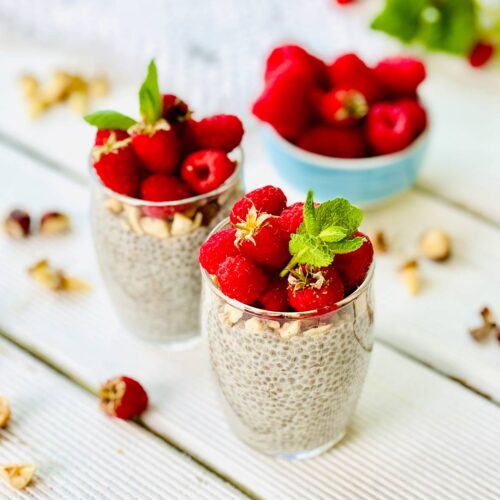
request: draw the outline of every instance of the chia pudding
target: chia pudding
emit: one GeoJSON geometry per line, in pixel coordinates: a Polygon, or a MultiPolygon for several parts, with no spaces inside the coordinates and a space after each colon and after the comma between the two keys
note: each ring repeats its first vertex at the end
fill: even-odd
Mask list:
{"type": "Polygon", "coordinates": [[[117,313],[127,330],[148,339],[162,341],[172,344],[185,344],[200,334],[199,315],[201,280],[198,264],[199,248],[213,228],[227,216],[234,201],[241,196],[241,165],[230,179],[213,192],[177,202],[152,203],[119,195],[104,187],[95,176],[91,214],[93,236],[100,268],[112,302],[117,313]],[[150,211],[170,206],[176,207],[177,211],[165,218],[153,217],[150,211]]]}

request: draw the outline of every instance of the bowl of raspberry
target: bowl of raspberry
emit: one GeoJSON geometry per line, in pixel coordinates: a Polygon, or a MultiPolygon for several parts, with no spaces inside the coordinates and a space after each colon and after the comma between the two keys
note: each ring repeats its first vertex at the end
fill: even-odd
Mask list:
{"type": "Polygon", "coordinates": [[[200,338],[199,314],[201,283],[198,262],[198,250],[212,229],[229,214],[232,204],[241,196],[242,156],[240,145],[244,131],[240,119],[231,115],[216,115],[195,121],[186,102],[171,94],[159,94],[156,66],[152,60],[146,78],[139,92],[139,102],[142,119],[138,121],[115,111],[102,111],[86,116],[86,121],[97,127],[90,168],[92,183],[91,219],[93,237],[101,273],[117,315],[127,330],[146,339],[160,341],[169,346],[184,347],[200,338]]]}
{"type": "Polygon", "coordinates": [[[372,300],[373,248],[369,238],[359,230],[363,212],[344,198],[337,198],[321,203],[315,203],[310,191],[304,203],[288,204],[282,189],[266,185],[249,193],[235,203],[228,218],[219,224],[201,247],[199,257],[203,278],[202,322],[209,349],[212,368],[219,389],[224,410],[231,428],[244,443],[265,454],[290,459],[310,458],[324,452],[340,441],[345,434],[364,383],[373,346],[373,304],[372,300]]]}
{"type": "Polygon", "coordinates": [[[253,105],[253,114],[264,123],[263,132],[264,145],[275,168],[288,183],[301,190],[312,188],[320,201],[335,196],[343,196],[363,206],[375,204],[394,196],[408,188],[414,183],[426,153],[429,135],[429,123],[426,110],[418,95],[418,89],[426,75],[425,65],[419,60],[411,57],[387,57],[371,68],[355,53],[343,54],[328,64],[298,46],[288,45],[274,49],[266,61],[264,89],[253,105]]]}

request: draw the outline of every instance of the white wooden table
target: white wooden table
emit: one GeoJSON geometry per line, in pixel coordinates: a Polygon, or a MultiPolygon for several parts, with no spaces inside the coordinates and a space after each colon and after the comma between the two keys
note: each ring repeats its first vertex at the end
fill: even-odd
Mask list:
{"type": "MultiPolygon", "coordinates": [[[[10,46],[0,51],[0,92],[0,214],[21,204],[36,214],[53,207],[71,214],[74,227],[72,235],[15,242],[0,236],[0,393],[7,395],[13,407],[12,423],[0,433],[0,464],[21,461],[38,465],[37,479],[21,496],[27,498],[172,498],[176,499],[221,498],[319,499],[336,498],[449,498],[490,499],[500,498],[500,344],[478,345],[471,340],[468,329],[478,323],[478,310],[487,303],[500,315],[500,213],[498,191],[500,186],[499,95],[492,91],[499,78],[490,74],[480,79],[458,64],[451,63],[452,74],[440,71],[440,61],[430,61],[435,71],[423,91],[434,112],[433,145],[418,187],[388,205],[366,214],[365,231],[385,230],[391,244],[391,253],[379,256],[376,279],[377,342],[364,391],[347,439],[329,453],[307,462],[289,462],[267,458],[245,447],[229,432],[217,401],[204,344],[188,352],[171,353],[127,335],[115,317],[97,271],[87,217],[88,206],[87,159],[93,131],[63,108],[34,123],[27,120],[15,88],[15,76],[24,69],[44,71],[68,60],[65,54],[10,46]],[[418,235],[430,225],[442,226],[453,237],[454,256],[447,264],[423,264],[425,285],[420,296],[407,297],[396,269],[413,252],[418,235]],[[104,378],[123,373],[139,379],[147,389],[152,403],[139,425],[110,419],[100,412],[95,393],[104,378]],[[25,268],[43,256],[94,285],[90,295],[59,296],[40,289],[26,276],[25,268]]],[[[246,180],[248,189],[267,183],[282,184],[292,200],[300,195],[277,177],[265,157],[251,121],[246,142],[246,180]]],[[[104,106],[133,111],[136,82],[121,82],[104,106]]],[[[18,497],[0,482],[0,498],[18,497]]]]}

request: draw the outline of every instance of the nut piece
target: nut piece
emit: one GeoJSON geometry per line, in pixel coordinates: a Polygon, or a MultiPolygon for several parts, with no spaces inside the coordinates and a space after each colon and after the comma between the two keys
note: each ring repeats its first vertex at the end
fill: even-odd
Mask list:
{"type": "Polygon", "coordinates": [[[97,77],[89,81],[89,92],[92,97],[103,97],[108,94],[110,89],[108,80],[104,77],[100,76],[102,77],[97,77]]]}
{"type": "Polygon", "coordinates": [[[80,92],[74,92],[69,96],[68,105],[77,115],[82,116],[88,112],[89,104],[89,100],[87,92],[78,91],[80,92]]]}
{"type": "Polygon", "coordinates": [[[416,260],[410,260],[403,265],[400,269],[407,289],[410,295],[415,296],[419,291],[421,287],[421,282],[420,277],[418,271],[418,264],[416,260]]]}
{"type": "Polygon", "coordinates": [[[481,342],[489,339],[494,336],[498,338],[500,334],[500,327],[497,325],[496,320],[493,314],[489,308],[485,306],[481,310],[480,312],[483,322],[481,326],[471,329],[470,328],[470,333],[474,340],[481,342]]]}
{"type": "Polygon", "coordinates": [[[29,464],[12,464],[10,465],[0,466],[0,474],[5,480],[10,487],[16,490],[20,490],[25,488],[31,481],[35,473],[36,469],[35,465],[29,464]]]}
{"type": "Polygon", "coordinates": [[[265,322],[259,318],[255,316],[254,316],[249,319],[245,321],[245,330],[251,333],[261,333],[265,332],[265,322]]]}
{"type": "Polygon", "coordinates": [[[380,252],[381,253],[386,253],[388,250],[388,246],[384,233],[381,231],[377,231],[374,236],[373,241],[373,245],[376,251],[380,252]]]}
{"type": "Polygon", "coordinates": [[[232,326],[233,325],[239,321],[243,315],[243,311],[240,310],[228,304],[225,304],[223,310],[223,315],[224,321],[228,326],[232,326]]]}
{"type": "Polygon", "coordinates": [[[11,414],[10,405],[7,399],[4,397],[0,395],[0,428],[5,428],[10,418],[11,414]]]}
{"type": "Polygon", "coordinates": [[[63,289],[64,283],[64,276],[61,270],[55,269],[50,266],[48,261],[44,259],[38,262],[34,265],[28,270],[29,274],[39,283],[46,288],[50,290],[59,290],[63,289]]]}
{"type": "Polygon", "coordinates": [[[193,221],[189,218],[188,218],[180,213],[176,212],[173,219],[171,230],[171,234],[174,236],[179,236],[187,234],[192,231],[193,221]]]}
{"type": "Polygon", "coordinates": [[[168,222],[162,219],[149,217],[142,217],[140,220],[141,227],[145,234],[161,239],[169,236],[169,227],[168,222]]]}
{"type": "Polygon", "coordinates": [[[60,234],[67,232],[70,228],[70,220],[68,216],[62,213],[58,212],[48,212],[43,214],[40,221],[40,233],[45,235],[49,235],[60,234]]]}
{"type": "Polygon", "coordinates": [[[7,234],[13,238],[19,239],[24,238],[28,236],[30,231],[30,215],[26,211],[17,209],[11,212],[7,217],[4,222],[4,228],[7,234]]]}
{"type": "Polygon", "coordinates": [[[37,79],[33,75],[29,74],[22,74],[19,79],[19,86],[22,94],[27,98],[33,98],[37,94],[39,87],[39,83],[37,79]]]}
{"type": "Polygon", "coordinates": [[[123,204],[118,200],[114,198],[108,198],[104,201],[104,205],[107,210],[111,213],[115,215],[116,215],[120,214],[123,210],[123,204]]]}
{"type": "Polygon", "coordinates": [[[451,256],[451,242],[450,238],[446,233],[439,229],[428,229],[422,236],[419,242],[418,249],[419,252],[422,256],[435,261],[445,261],[451,256]]]}
{"type": "Polygon", "coordinates": [[[283,339],[289,339],[297,335],[300,331],[300,324],[298,320],[294,320],[284,323],[279,331],[280,337],[283,339]]]}
{"type": "Polygon", "coordinates": [[[140,224],[141,212],[140,208],[132,205],[124,205],[124,210],[130,227],[138,236],[143,235],[143,231],[140,224]]]}

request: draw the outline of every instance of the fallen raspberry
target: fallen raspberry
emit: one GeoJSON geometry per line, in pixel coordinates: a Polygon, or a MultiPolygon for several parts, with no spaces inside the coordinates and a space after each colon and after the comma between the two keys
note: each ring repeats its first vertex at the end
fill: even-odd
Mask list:
{"type": "Polygon", "coordinates": [[[95,140],[95,146],[100,146],[104,145],[110,138],[113,133],[114,137],[111,139],[115,142],[120,141],[129,137],[129,135],[126,131],[122,130],[114,129],[98,129],[96,133],[95,140]]]}
{"type": "Polygon", "coordinates": [[[491,59],[493,55],[495,50],[494,46],[488,43],[478,42],[473,48],[469,55],[469,62],[472,67],[480,67],[484,65],[491,59]]]}
{"type": "Polygon", "coordinates": [[[374,67],[374,73],[387,91],[394,96],[414,96],[420,83],[426,78],[426,72],[424,64],[419,59],[408,57],[391,57],[382,60],[374,67]]]}
{"type": "Polygon", "coordinates": [[[165,130],[161,129],[141,133],[140,129],[137,131],[132,131],[132,144],[135,152],[146,168],[154,173],[171,174],[176,171],[179,161],[179,145],[174,129],[165,130]]]}
{"type": "Polygon", "coordinates": [[[334,310],[336,307],[336,303],[343,299],[344,295],[344,287],[341,279],[337,272],[330,266],[325,268],[315,269],[307,269],[306,266],[300,266],[295,273],[289,276],[287,291],[289,305],[297,311],[306,311],[319,310],[323,311],[334,310]]]}
{"type": "Polygon", "coordinates": [[[417,125],[414,119],[412,112],[408,107],[390,103],[380,103],[372,106],[368,114],[366,126],[367,130],[367,136],[370,144],[375,153],[380,154],[387,154],[399,151],[410,145],[416,135],[417,125]]]}
{"type": "Polygon", "coordinates": [[[205,118],[197,122],[193,122],[192,135],[197,149],[207,149],[223,151],[227,153],[239,146],[242,140],[244,132],[243,126],[241,121],[237,116],[221,114],[205,118]]]}
{"type": "MultiPolygon", "coordinates": [[[[147,201],[157,202],[181,200],[193,196],[193,192],[186,184],[176,177],[162,174],[155,174],[148,177],[142,182],[141,189],[142,198],[147,201]]],[[[166,207],[144,206],[142,209],[145,214],[151,217],[164,218],[172,215],[176,212],[186,210],[189,205],[180,205],[166,207]]]]}
{"type": "Polygon", "coordinates": [[[102,385],[100,392],[101,407],[106,414],[119,418],[128,420],[137,417],[144,412],[148,404],[148,398],[147,394],[141,385],[133,379],[125,376],[120,376],[109,380],[102,385]]]}
{"type": "Polygon", "coordinates": [[[265,213],[272,215],[280,215],[286,206],[287,200],[285,195],[281,189],[270,185],[255,189],[248,193],[234,204],[230,215],[230,219],[233,224],[246,221],[250,208],[255,207],[257,214],[265,213]]]}
{"type": "Polygon", "coordinates": [[[235,244],[236,236],[236,229],[232,228],[226,228],[214,234],[201,246],[199,256],[199,261],[202,267],[210,274],[216,274],[217,271],[220,265],[228,257],[238,255],[239,252],[235,244]]]}
{"type": "Polygon", "coordinates": [[[288,283],[287,278],[275,278],[270,283],[262,295],[259,297],[258,302],[262,309],[270,311],[285,312],[289,309],[288,305],[287,290],[288,283]]]}
{"type": "Polygon", "coordinates": [[[350,293],[362,284],[365,278],[373,259],[374,250],[371,241],[366,235],[361,232],[357,231],[354,236],[364,237],[366,240],[360,248],[352,252],[345,254],[336,254],[334,258],[333,267],[336,269],[342,280],[346,291],[350,293]]]}
{"type": "Polygon", "coordinates": [[[174,124],[181,123],[190,118],[191,112],[187,104],[182,100],[176,96],[172,94],[162,94],[162,117],[167,120],[168,124],[174,124]]]}
{"type": "Polygon", "coordinates": [[[215,150],[202,150],[188,156],[184,161],[181,168],[181,176],[186,183],[198,194],[204,194],[214,190],[224,183],[234,172],[236,164],[230,159],[227,156],[224,152],[215,150]]]}
{"type": "Polygon", "coordinates": [[[268,284],[268,278],[265,272],[257,265],[242,255],[235,255],[237,256],[228,257],[219,267],[216,274],[220,289],[224,295],[248,305],[253,304],[263,292],[266,288],[268,284]]]}
{"type": "Polygon", "coordinates": [[[395,103],[403,107],[408,112],[415,127],[415,136],[417,136],[426,128],[427,124],[427,112],[417,101],[413,99],[408,98],[396,101],[395,103]]]}
{"type": "Polygon", "coordinates": [[[324,122],[328,124],[342,126],[351,126],[366,115],[368,111],[368,104],[364,95],[358,91],[345,86],[333,89],[324,95],[319,104],[319,113],[324,122]]]}

